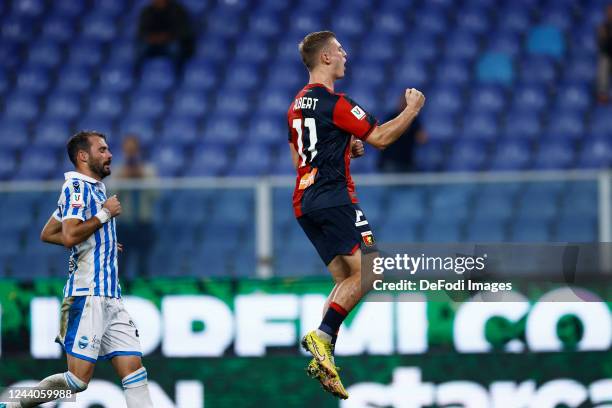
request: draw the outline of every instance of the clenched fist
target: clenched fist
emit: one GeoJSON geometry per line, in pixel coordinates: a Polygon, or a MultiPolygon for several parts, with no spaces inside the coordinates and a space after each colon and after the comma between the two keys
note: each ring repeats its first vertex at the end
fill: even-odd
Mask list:
{"type": "Polygon", "coordinates": [[[108,209],[110,211],[111,217],[115,217],[121,214],[122,208],[121,209],[121,204],[116,195],[113,195],[104,202],[103,207],[104,208],[108,209]]]}
{"type": "Polygon", "coordinates": [[[365,151],[365,149],[362,141],[357,139],[351,141],[351,157],[354,158],[360,157],[364,155],[365,151]]]}
{"type": "Polygon", "coordinates": [[[414,88],[409,88],[411,89],[406,89],[405,94],[406,104],[406,108],[418,113],[423,106],[425,101],[425,98],[422,92],[414,88]]]}

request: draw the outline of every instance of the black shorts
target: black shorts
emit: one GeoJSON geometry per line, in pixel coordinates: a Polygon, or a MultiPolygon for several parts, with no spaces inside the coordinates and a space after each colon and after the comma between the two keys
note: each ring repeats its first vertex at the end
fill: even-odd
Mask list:
{"type": "Polygon", "coordinates": [[[369,223],[357,203],[343,206],[332,207],[313,211],[303,215],[297,219],[300,225],[316,249],[326,266],[338,255],[350,255],[360,248],[369,251],[377,249],[369,223]]]}

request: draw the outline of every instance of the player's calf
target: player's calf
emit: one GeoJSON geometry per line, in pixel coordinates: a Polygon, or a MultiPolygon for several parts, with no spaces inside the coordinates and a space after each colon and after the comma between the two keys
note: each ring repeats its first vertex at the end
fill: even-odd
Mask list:
{"type": "MultiPolygon", "coordinates": [[[[80,379],[69,371],[68,372],[55,374],[45,378],[34,389],[49,391],[47,390],[69,390],[74,393],[78,393],[87,389],[88,384],[80,379]]],[[[40,398],[22,398],[19,403],[13,404],[15,405],[7,404],[7,408],[26,408],[35,407],[43,403],[53,401],[57,398],[52,397],[46,398],[38,397],[40,398]]]]}

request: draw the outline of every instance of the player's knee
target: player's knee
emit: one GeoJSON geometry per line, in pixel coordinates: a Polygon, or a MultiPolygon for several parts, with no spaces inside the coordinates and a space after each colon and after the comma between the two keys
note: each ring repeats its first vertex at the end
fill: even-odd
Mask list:
{"type": "Polygon", "coordinates": [[[68,370],[65,374],[64,372],[64,378],[66,382],[70,388],[73,392],[78,393],[86,390],[88,386],[88,382],[86,382],[80,379],[75,375],[69,371],[68,370]]]}
{"type": "Polygon", "coordinates": [[[124,389],[135,388],[146,385],[147,383],[147,372],[144,366],[143,366],[133,372],[122,378],[122,385],[124,389]]]}

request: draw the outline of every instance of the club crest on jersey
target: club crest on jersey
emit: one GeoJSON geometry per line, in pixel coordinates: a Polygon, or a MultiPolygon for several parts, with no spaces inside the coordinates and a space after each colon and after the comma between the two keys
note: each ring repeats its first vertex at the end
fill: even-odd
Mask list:
{"type": "Polygon", "coordinates": [[[73,193],[72,197],[71,206],[73,208],[81,208],[84,204],[82,193],[73,193]]]}
{"type": "Polygon", "coordinates": [[[370,247],[375,245],[375,241],[373,235],[371,231],[366,231],[361,233],[363,242],[366,246],[370,247]]]}
{"type": "Polygon", "coordinates": [[[355,106],[351,111],[352,114],[359,120],[363,119],[365,117],[366,113],[357,105],[355,105],[355,106]]]}
{"type": "Polygon", "coordinates": [[[80,185],[78,181],[73,181],[73,189],[75,193],[79,193],[80,191],[80,185]]]}

